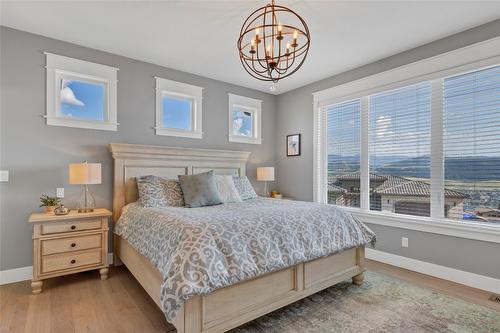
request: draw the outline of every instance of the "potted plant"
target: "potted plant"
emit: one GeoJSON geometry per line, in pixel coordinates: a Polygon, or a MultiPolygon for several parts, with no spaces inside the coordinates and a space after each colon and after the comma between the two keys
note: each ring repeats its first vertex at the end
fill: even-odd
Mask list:
{"type": "Polygon", "coordinates": [[[45,194],[40,197],[40,201],[41,203],[40,207],[46,207],[46,212],[49,213],[53,213],[55,208],[59,205],[60,205],[60,198],[55,197],[51,197],[45,194]]]}

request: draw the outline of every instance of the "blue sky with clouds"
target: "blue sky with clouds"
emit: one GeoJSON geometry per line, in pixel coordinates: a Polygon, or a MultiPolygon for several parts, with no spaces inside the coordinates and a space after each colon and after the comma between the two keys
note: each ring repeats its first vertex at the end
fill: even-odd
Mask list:
{"type": "MultiPolygon", "coordinates": [[[[444,152],[446,157],[479,156],[500,156],[500,143],[498,129],[500,118],[500,66],[449,78],[444,81],[444,152]]],[[[370,96],[370,160],[376,164],[377,156],[399,156],[403,159],[430,154],[431,110],[431,88],[429,81],[420,84],[370,96]]],[[[332,155],[349,156],[356,156],[360,154],[360,112],[361,108],[359,100],[356,100],[332,106],[327,110],[328,118],[328,153],[332,155]]]]}
{"type": "Polygon", "coordinates": [[[89,120],[103,121],[105,116],[104,107],[105,99],[104,101],[105,88],[103,84],[85,82],[81,81],[74,81],[62,80],[62,88],[60,93],[61,105],[60,111],[63,116],[72,117],[89,120]]]}
{"type": "Polygon", "coordinates": [[[252,113],[235,108],[232,113],[233,131],[233,135],[238,135],[252,137],[252,113]]]}

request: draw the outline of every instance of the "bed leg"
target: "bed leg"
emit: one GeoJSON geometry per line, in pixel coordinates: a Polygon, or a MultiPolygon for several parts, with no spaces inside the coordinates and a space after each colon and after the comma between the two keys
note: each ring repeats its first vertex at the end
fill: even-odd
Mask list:
{"type": "Polygon", "coordinates": [[[364,278],[364,274],[363,272],[353,277],[352,278],[352,283],[357,286],[358,286],[362,285],[364,278]]]}
{"type": "Polygon", "coordinates": [[[195,297],[188,299],[184,305],[183,313],[184,315],[184,323],[183,327],[184,329],[183,333],[202,333],[202,323],[203,319],[202,306],[202,296],[195,296],[195,297]]]}

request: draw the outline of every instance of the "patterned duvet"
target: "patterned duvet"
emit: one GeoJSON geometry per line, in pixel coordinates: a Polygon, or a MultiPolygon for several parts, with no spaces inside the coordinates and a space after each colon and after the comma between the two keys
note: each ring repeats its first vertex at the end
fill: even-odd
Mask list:
{"type": "Polygon", "coordinates": [[[228,203],[216,206],[196,208],[170,207],[166,208],[144,208],[136,202],[125,206],[114,232],[126,240],[157,267],[163,276],[160,299],[167,320],[172,321],[187,299],[192,296],[210,293],[216,289],[300,263],[345,250],[357,246],[375,242],[375,236],[373,232],[349,213],[338,207],[305,202],[259,198],[237,203],[228,203]]]}

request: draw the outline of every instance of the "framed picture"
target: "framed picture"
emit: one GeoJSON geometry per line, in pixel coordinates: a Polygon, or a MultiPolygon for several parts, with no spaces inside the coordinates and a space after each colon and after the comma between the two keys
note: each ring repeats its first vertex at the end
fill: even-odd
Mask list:
{"type": "Polygon", "coordinates": [[[287,156],[300,156],[301,152],[301,134],[293,134],[287,136],[287,156]]]}

